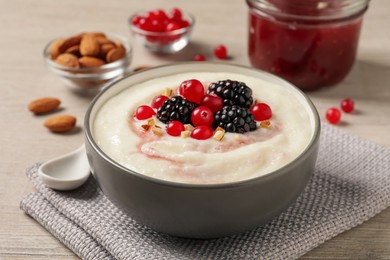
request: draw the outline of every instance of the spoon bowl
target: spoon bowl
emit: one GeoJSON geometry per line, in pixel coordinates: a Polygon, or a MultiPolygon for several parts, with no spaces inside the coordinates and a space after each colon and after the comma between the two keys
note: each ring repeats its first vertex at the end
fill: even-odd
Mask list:
{"type": "Polygon", "coordinates": [[[63,191],[76,189],[86,182],[90,174],[90,168],[86,154],[85,147],[83,144],[82,146],[75,150],[69,153],[53,159],[48,161],[44,163],[39,167],[38,172],[40,178],[45,185],[50,188],[63,191]]]}

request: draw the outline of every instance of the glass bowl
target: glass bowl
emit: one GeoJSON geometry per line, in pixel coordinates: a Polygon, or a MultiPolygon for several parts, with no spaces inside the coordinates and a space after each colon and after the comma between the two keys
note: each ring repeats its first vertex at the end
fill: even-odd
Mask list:
{"type": "Polygon", "coordinates": [[[131,22],[135,16],[143,16],[148,12],[144,11],[140,11],[133,14],[129,19],[129,23],[130,29],[134,38],[150,51],[158,53],[173,53],[177,52],[181,50],[188,45],[193,28],[195,24],[195,19],[190,13],[182,11],[183,18],[189,22],[189,26],[168,32],[155,32],[144,30],[136,26],[131,22]]]}
{"type": "Polygon", "coordinates": [[[124,57],[118,60],[101,66],[89,68],[76,68],[68,67],[58,64],[51,58],[50,51],[51,46],[56,40],[56,39],[49,42],[44,49],[43,56],[46,64],[52,72],[57,75],[70,90],[78,94],[87,95],[92,95],[96,94],[110,82],[125,75],[129,70],[129,66],[132,59],[132,48],[127,39],[124,37],[114,34],[106,33],[107,38],[115,42],[120,42],[126,48],[126,53],[124,57]]]}

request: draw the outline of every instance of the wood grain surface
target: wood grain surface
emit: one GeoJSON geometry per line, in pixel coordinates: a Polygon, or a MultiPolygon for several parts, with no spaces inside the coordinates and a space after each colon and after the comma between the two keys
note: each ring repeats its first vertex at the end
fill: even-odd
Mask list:
{"type": "MultiPolygon", "coordinates": [[[[120,1],[88,0],[81,1],[75,0],[61,1],[39,0],[28,1],[16,0],[8,1],[0,0],[0,133],[1,139],[0,158],[1,162],[0,183],[0,259],[78,259],[75,255],[19,209],[19,201],[34,189],[25,176],[25,168],[37,161],[43,161],[70,151],[78,147],[83,141],[82,127],[83,115],[92,97],[77,96],[64,87],[61,81],[45,67],[42,55],[43,47],[54,38],[83,31],[102,31],[115,33],[127,36],[134,46],[134,55],[132,68],[142,65],[156,65],[191,60],[196,53],[204,53],[209,60],[214,60],[212,53],[213,46],[223,43],[228,47],[232,59],[225,62],[249,65],[247,54],[247,7],[244,1],[232,0],[189,1],[169,0],[120,1]],[[148,52],[131,38],[127,22],[131,13],[140,9],[150,9],[158,7],[168,8],[177,6],[193,13],[197,21],[191,42],[187,48],[175,55],[155,55],[148,52]],[[34,116],[27,109],[27,105],[31,100],[45,96],[52,96],[62,99],[61,112],[74,115],[78,118],[77,128],[69,134],[51,134],[42,125],[48,115],[34,116]]],[[[351,96],[356,102],[357,112],[350,115],[343,115],[343,121],[338,127],[345,131],[390,148],[390,14],[390,0],[376,0],[371,2],[370,7],[366,15],[362,32],[357,61],[350,75],[339,85],[308,93],[317,107],[322,119],[326,109],[332,106],[338,106],[341,99],[351,96]]],[[[328,241],[305,255],[302,259],[390,259],[390,208],[363,224],[328,241]]]]}

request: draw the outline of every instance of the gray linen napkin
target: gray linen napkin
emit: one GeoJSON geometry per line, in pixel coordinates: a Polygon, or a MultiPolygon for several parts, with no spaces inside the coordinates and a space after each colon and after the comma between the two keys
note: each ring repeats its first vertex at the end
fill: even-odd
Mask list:
{"type": "Polygon", "coordinates": [[[40,181],[37,175],[38,163],[27,170],[27,175],[38,191],[29,195],[21,201],[21,208],[35,219],[51,233],[83,259],[295,259],[327,240],[362,223],[390,206],[390,150],[348,134],[328,125],[323,125],[319,156],[315,172],[308,185],[298,199],[284,212],[268,224],[248,232],[224,238],[208,240],[196,240],[174,237],[155,232],[135,222],[112,204],[99,189],[93,178],[89,179],[87,183],[76,191],[68,192],[59,192],[46,188],[40,181]]]}

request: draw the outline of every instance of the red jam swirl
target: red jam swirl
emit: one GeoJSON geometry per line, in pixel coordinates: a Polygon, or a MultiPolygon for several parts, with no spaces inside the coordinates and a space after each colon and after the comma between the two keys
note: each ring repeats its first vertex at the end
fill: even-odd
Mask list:
{"type": "Polygon", "coordinates": [[[272,1],[278,10],[279,14],[264,12],[251,4],[253,1],[247,0],[250,7],[249,18],[249,56],[252,66],[269,72],[283,78],[304,90],[316,89],[325,86],[335,85],[344,79],[351,69],[355,61],[363,14],[367,7],[358,13],[345,18],[329,19],[330,20],[318,19],[319,16],[329,15],[326,8],[322,10],[309,5],[313,1],[307,1],[308,5],[302,5],[303,1],[294,0],[295,5],[289,0],[276,0],[272,1]],[[301,2],[298,9],[296,2],[301,2]],[[304,19],[299,18],[305,13],[304,19]]]}

